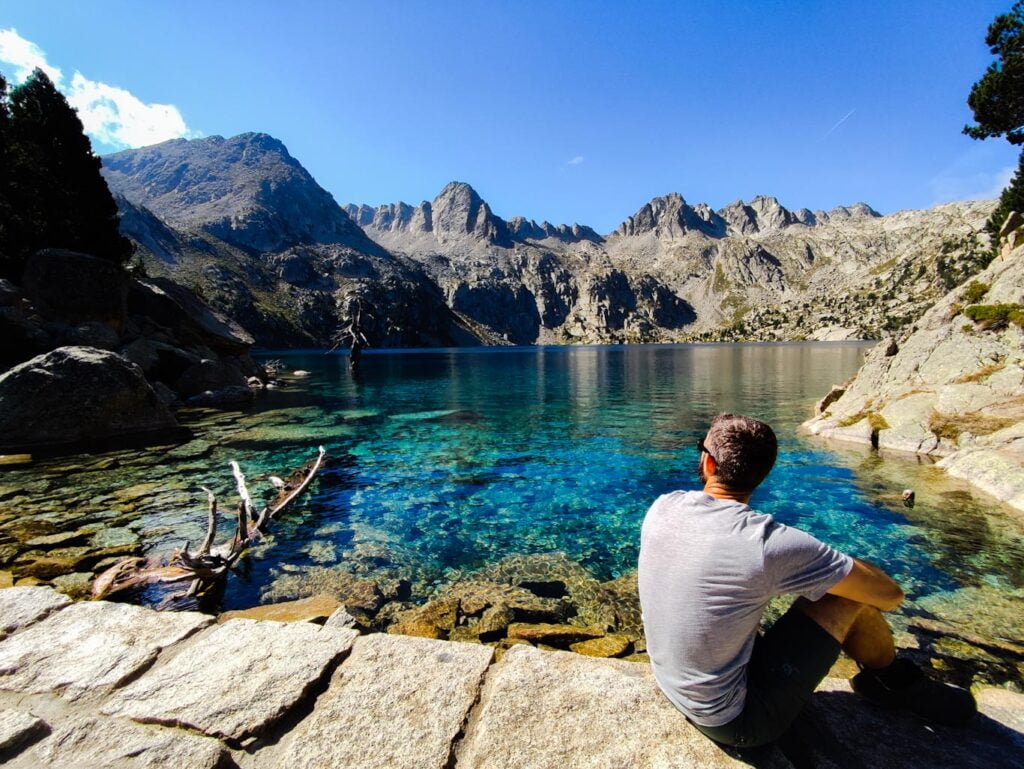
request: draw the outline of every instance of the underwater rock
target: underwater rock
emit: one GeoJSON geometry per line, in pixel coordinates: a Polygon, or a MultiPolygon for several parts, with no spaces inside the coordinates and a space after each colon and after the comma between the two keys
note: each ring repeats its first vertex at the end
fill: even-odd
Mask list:
{"type": "Polygon", "coordinates": [[[456,625],[459,606],[459,601],[455,598],[443,598],[433,600],[419,607],[397,614],[394,623],[388,627],[388,632],[406,635],[412,635],[429,638],[444,638],[456,625]]]}
{"type": "Polygon", "coordinates": [[[570,650],[576,653],[586,656],[608,658],[621,656],[629,650],[631,643],[628,637],[620,635],[610,635],[602,637],[579,642],[571,645],[570,650]]]}
{"type": "Polygon", "coordinates": [[[277,577],[270,587],[263,591],[262,598],[270,601],[308,597],[323,593],[332,595],[349,610],[356,610],[371,614],[375,613],[381,606],[385,599],[374,581],[360,578],[338,568],[314,567],[300,573],[284,574],[277,577]]]}
{"type": "Polygon", "coordinates": [[[53,578],[51,581],[53,585],[58,591],[75,599],[83,598],[89,595],[90,587],[93,577],[92,572],[74,572],[53,578]]]}
{"type": "Polygon", "coordinates": [[[307,622],[324,621],[339,611],[345,611],[336,597],[328,594],[319,594],[307,598],[262,605],[246,609],[228,611],[219,615],[217,622],[222,623],[234,619],[270,620],[280,622],[307,622]]]}
{"type": "Polygon", "coordinates": [[[572,625],[541,623],[536,624],[514,623],[508,626],[508,637],[526,640],[532,643],[544,644],[556,647],[565,647],[578,642],[602,637],[605,632],[599,627],[583,627],[572,625]]]}

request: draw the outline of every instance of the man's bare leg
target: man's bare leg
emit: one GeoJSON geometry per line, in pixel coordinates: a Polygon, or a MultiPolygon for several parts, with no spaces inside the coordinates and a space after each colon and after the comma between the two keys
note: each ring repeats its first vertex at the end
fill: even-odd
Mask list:
{"type": "Polygon", "coordinates": [[[842,644],[843,651],[864,668],[879,669],[886,668],[896,659],[896,652],[892,631],[881,612],[876,608],[864,605],[842,644]]]}
{"type": "Polygon", "coordinates": [[[884,668],[894,661],[896,653],[891,630],[881,613],[873,607],[835,595],[827,595],[815,602],[800,597],[793,606],[812,619],[841,644],[845,653],[865,668],[884,668]]]}

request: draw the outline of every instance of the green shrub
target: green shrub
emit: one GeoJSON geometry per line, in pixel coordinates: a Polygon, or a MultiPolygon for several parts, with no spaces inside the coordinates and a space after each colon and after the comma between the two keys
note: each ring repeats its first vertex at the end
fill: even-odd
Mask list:
{"type": "Polygon", "coordinates": [[[963,300],[969,304],[976,304],[986,295],[990,288],[989,285],[973,279],[970,284],[965,289],[962,296],[963,300]]]}
{"type": "Polygon", "coordinates": [[[1024,328],[1024,305],[1018,304],[1004,304],[980,305],[976,304],[963,309],[963,314],[984,329],[998,329],[1006,327],[1010,323],[1024,328]]]}

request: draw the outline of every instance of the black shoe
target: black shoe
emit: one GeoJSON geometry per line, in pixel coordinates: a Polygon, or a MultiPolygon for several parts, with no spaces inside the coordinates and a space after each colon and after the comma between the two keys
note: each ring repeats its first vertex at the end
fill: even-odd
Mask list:
{"type": "Polygon", "coordinates": [[[962,725],[971,719],[978,710],[973,695],[967,690],[933,680],[909,660],[898,658],[885,669],[862,669],[850,682],[855,692],[880,708],[908,710],[936,723],[951,726],[962,725]]]}

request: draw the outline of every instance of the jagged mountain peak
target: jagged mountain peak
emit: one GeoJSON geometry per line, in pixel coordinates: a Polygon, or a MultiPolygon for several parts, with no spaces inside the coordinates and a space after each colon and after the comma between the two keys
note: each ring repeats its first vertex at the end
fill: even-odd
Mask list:
{"type": "Polygon", "coordinates": [[[305,243],[342,244],[368,253],[381,251],[351,220],[278,139],[263,133],[247,133],[228,138],[217,136],[188,140],[174,140],[143,148],[124,151],[103,157],[103,174],[112,190],[136,205],[142,205],[162,219],[178,227],[197,227],[231,244],[254,251],[274,252],[305,243]]]}
{"type": "Polygon", "coordinates": [[[362,204],[347,204],[342,208],[356,223],[378,238],[390,248],[403,251],[402,234],[432,234],[435,240],[444,243],[456,240],[473,240],[510,248],[515,242],[553,238],[567,243],[586,241],[601,243],[604,239],[590,227],[576,223],[555,225],[545,220],[539,224],[534,220],[519,216],[505,220],[493,213],[489,205],[469,183],[453,180],[447,184],[432,201],[425,201],[415,207],[403,202],[381,205],[375,208],[362,204]]]}
{"type": "Polygon", "coordinates": [[[662,196],[655,197],[622,223],[612,234],[625,237],[653,233],[658,237],[667,238],[681,237],[690,232],[699,232],[714,237],[721,237],[725,232],[725,226],[721,217],[705,204],[689,205],[679,192],[672,192],[662,196]]]}

